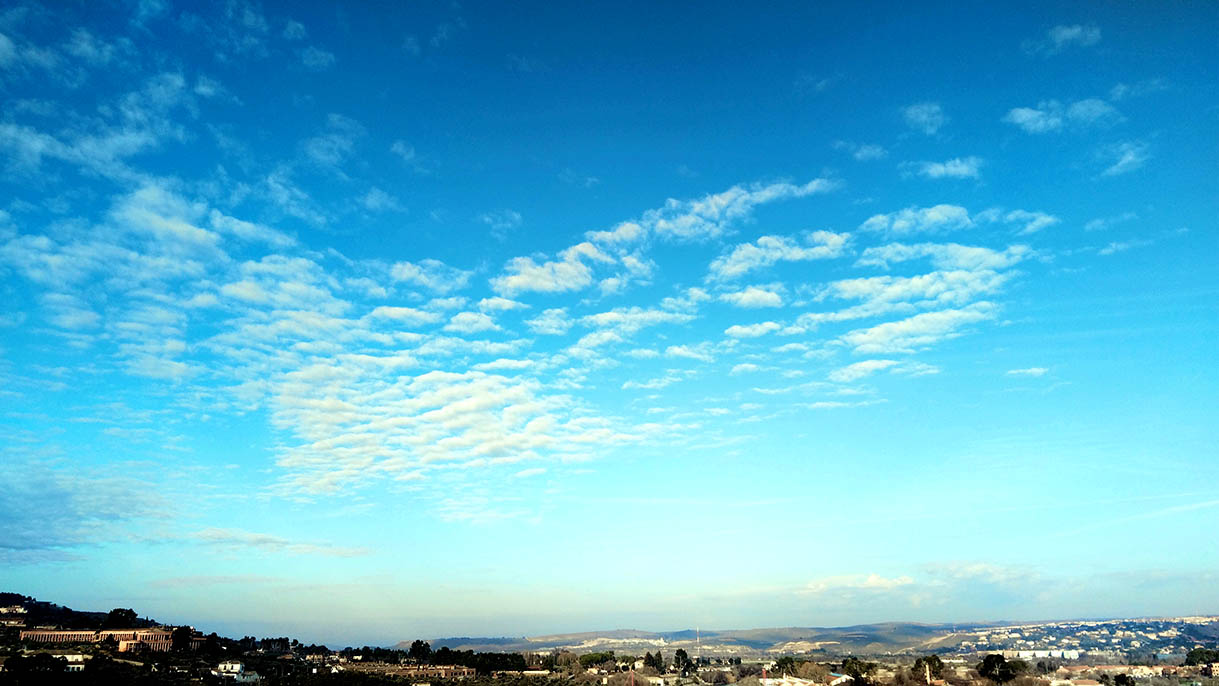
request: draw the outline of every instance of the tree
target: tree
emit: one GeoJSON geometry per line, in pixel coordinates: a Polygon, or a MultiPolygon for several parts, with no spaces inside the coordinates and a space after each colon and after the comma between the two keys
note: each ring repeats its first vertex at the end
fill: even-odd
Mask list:
{"type": "Polygon", "coordinates": [[[861,660],[852,656],[844,659],[842,665],[842,670],[843,674],[850,676],[856,685],[870,683],[869,676],[877,670],[877,664],[861,660]]]}
{"type": "MultiPolygon", "coordinates": [[[[6,673],[14,676],[40,674],[40,675],[65,673],[67,669],[67,660],[61,657],[56,657],[46,653],[39,653],[26,657],[18,656],[10,657],[4,666],[6,673]]],[[[41,683],[36,680],[29,683],[41,683]]]]}
{"type": "Polygon", "coordinates": [[[171,649],[175,652],[185,652],[190,651],[193,634],[191,627],[187,626],[182,626],[174,629],[171,635],[171,649]]]}
{"type": "Polygon", "coordinates": [[[581,667],[586,669],[590,667],[614,661],[615,657],[612,650],[607,652],[597,652],[584,654],[579,657],[579,663],[581,667]]]}
{"type": "Polygon", "coordinates": [[[934,654],[918,658],[914,663],[911,669],[911,674],[917,682],[924,682],[929,672],[931,679],[936,679],[940,678],[943,672],[944,665],[942,661],[938,656],[934,654]]]}
{"type": "Polygon", "coordinates": [[[1115,686],[1135,686],[1135,680],[1130,674],[1120,674],[1115,677],[1114,682],[1115,686]]]}
{"type": "Polygon", "coordinates": [[[795,677],[821,682],[830,674],[829,669],[813,661],[799,661],[796,666],[795,677]]]}
{"type": "Polygon", "coordinates": [[[1059,666],[1054,660],[1039,660],[1036,664],[1037,671],[1042,674],[1048,674],[1057,670],[1059,666]]]}
{"type": "Polygon", "coordinates": [[[675,651],[674,660],[674,668],[684,676],[696,671],[697,667],[686,651],[680,648],[675,651]]]}
{"type": "Polygon", "coordinates": [[[1209,649],[1202,647],[1197,647],[1192,649],[1186,654],[1185,665],[1189,666],[1219,662],[1219,649],[1209,649]]]}
{"type": "Polygon", "coordinates": [[[1020,660],[1009,661],[1000,654],[989,654],[977,666],[977,670],[980,676],[1001,684],[1011,681],[1028,669],[1028,664],[1020,660]]]}
{"type": "Polygon", "coordinates": [[[413,641],[408,652],[408,657],[418,663],[427,663],[432,655],[432,651],[429,643],[422,640],[417,640],[413,641]]]}
{"type": "Polygon", "coordinates": [[[774,668],[776,673],[785,675],[793,673],[795,670],[796,662],[794,658],[790,656],[782,656],[777,660],[774,668]]]}
{"type": "Polygon", "coordinates": [[[103,629],[126,628],[131,628],[135,627],[138,619],[138,614],[132,609],[115,608],[108,613],[103,623],[103,629]]]}

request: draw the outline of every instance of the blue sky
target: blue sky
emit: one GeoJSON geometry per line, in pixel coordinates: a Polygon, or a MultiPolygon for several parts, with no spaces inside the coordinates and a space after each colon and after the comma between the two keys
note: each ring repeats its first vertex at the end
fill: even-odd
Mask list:
{"type": "Polygon", "coordinates": [[[884,4],[671,6],[666,3],[346,6],[228,2],[209,9],[148,1],[67,6],[11,5],[0,14],[0,452],[0,585],[83,609],[122,607],[232,635],[293,635],[335,643],[390,643],[413,636],[526,634],[593,629],[826,625],[889,620],[950,621],[1219,612],[1217,405],[1217,7],[1213,4],[932,4],[898,14],[884,4]]]}

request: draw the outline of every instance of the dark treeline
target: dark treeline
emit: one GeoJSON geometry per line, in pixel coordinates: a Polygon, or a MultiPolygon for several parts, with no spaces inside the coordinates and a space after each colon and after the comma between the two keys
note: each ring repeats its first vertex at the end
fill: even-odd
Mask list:
{"type": "Polygon", "coordinates": [[[520,653],[476,652],[469,650],[453,650],[446,646],[433,651],[427,642],[416,639],[408,650],[393,649],[380,647],[346,648],[340,653],[350,659],[358,655],[361,660],[394,663],[409,663],[423,665],[454,665],[474,668],[479,675],[489,675],[497,671],[517,671],[527,669],[527,663],[520,653]]]}

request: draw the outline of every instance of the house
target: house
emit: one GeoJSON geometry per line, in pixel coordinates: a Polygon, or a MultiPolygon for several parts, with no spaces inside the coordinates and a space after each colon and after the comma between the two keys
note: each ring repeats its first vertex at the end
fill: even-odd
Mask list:
{"type": "Polygon", "coordinates": [[[240,674],[244,672],[244,665],[241,661],[229,660],[220,663],[215,671],[219,672],[221,674],[240,674]]]}
{"type": "Polygon", "coordinates": [[[239,661],[233,660],[229,660],[220,663],[215,670],[211,672],[213,676],[217,676],[226,681],[231,681],[237,684],[259,684],[262,680],[261,676],[254,672],[249,672],[245,671],[244,664],[239,661]]]}
{"type": "Polygon", "coordinates": [[[67,662],[66,672],[83,672],[84,670],[86,661],[91,658],[83,654],[75,653],[57,654],[55,656],[63,659],[67,662]]]}

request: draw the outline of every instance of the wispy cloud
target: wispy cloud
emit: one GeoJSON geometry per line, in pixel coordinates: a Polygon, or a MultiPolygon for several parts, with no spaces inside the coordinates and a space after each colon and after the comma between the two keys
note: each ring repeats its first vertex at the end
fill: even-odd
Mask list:
{"type": "Polygon", "coordinates": [[[902,114],[909,127],[926,135],[935,135],[949,120],[940,104],[936,102],[923,102],[907,106],[902,110],[902,114]]]}
{"type": "Polygon", "coordinates": [[[1024,41],[1023,47],[1026,52],[1045,56],[1052,56],[1072,47],[1090,47],[1100,42],[1102,35],[1100,28],[1094,25],[1071,24],[1073,25],[1057,25],[1051,28],[1041,38],[1024,41]]]}
{"type": "Polygon", "coordinates": [[[931,179],[950,178],[971,178],[976,179],[980,177],[980,170],[983,164],[983,160],[975,156],[960,158],[955,158],[940,162],[927,161],[910,163],[903,168],[914,170],[917,174],[931,179]]]}
{"type": "Polygon", "coordinates": [[[1151,157],[1149,145],[1139,141],[1125,141],[1100,149],[1099,156],[1109,165],[1102,171],[1102,176],[1115,176],[1132,172],[1142,167],[1151,157]]]}
{"type": "Polygon", "coordinates": [[[970,228],[973,223],[966,208],[954,205],[942,204],[931,207],[923,208],[910,207],[893,213],[873,215],[858,227],[863,231],[880,232],[896,236],[918,233],[932,233],[970,228]]]}
{"type": "Polygon", "coordinates": [[[263,553],[283,553],[295,555],[318,555],[336,557],[353,557],[371,554],[368,549],[339,546],[327,543],[297,541],[269,534],[252,532],[237,529],[216,528],[212,527],[195,532],[188,538],[207,545],[237,553],[253,550],[263,553]]]}
{"type": "Polygon", "coordinates": [[[1096,98],[1090,98],[1074,102],[1065,107],[1057,100],[1042,101],[1035,107],[1019,107],[1011,109],[1001,120],[1007,123],[1014,125],[1031,134],[1038,134],[1061,131],[1068,123],[1078,128],[1116,124],[1123,119],[1121,113],[1106,101],[1096,98]]]}
{"type": "Polygon", "coordinates": [[[836,258],[842,255],[849,241],[849,234],[821,230],[812,232],[804,236],[804,245],[789,236],[762,236],[754,242],[736,245],[730,252],[715,259],[710,265],[708,278],[712,280],[728,280],[740,277],[751,271],[768,267],[783,261],[801,261],[836,258]]]}

